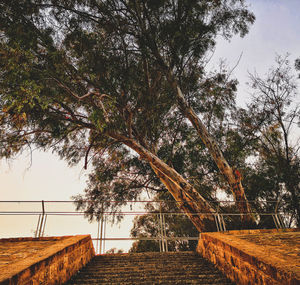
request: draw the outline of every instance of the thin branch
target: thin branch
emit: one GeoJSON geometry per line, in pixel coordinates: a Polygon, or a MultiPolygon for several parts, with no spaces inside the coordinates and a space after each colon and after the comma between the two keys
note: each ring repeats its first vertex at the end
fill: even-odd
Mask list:
{"type": "Polygon", "coordinates": [[[239,64],[243,54],[243,53],[242,51],[235,65],[230,71],[228,74],[228,75],[225,80],[226,83],[227,81],[233,72],[239,64]]]}
{"type": "Polygon", "coordinates": [[[86,152],[85,157],[84,169],[86,170],[87,169],[88,161],[88,156],[90,151],[94,145],[93,142],[89,145],[89,146],[86,152]]]}

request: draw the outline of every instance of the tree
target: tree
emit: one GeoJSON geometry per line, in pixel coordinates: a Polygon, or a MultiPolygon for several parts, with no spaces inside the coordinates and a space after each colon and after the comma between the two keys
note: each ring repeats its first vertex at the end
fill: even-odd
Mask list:
{"type": "MultiPolygon", "coordinates": [[[[187,66],[190,68],[197,64],[210,44],[214,44],[211,35],[215,35],[215,28],[219,29],[218,24],[222,22],[222,29],[225,37],[230,36],[233,23],[226,13],[231,10],[234,5],[233,1],[228,5],[227,1],[224,1],[221,11],[219,5],[214,2],[203,4],[200,8],[197,1],[192,2],[178,2],[177,8],[166,5],[166,1],[161,1],[152,7],[148,7],[144,4],[138,3],[133,7],[131,11],[136,13],[141,34],[144,38],[144,46],[150,51],[150,55],[155,58],[164,72],[175,96],[179,109],[192,124],[213,158],[220,171],[224,176],[231,188],[234,198],[238,201],[237,206],[242,214],[241,218],[251,224],[254,220],[250,214],[251,210],[246,198],[239,171],[232,168],[229,165],[215,141],[208,132],[205,126],[199,117],[183,95],[181,89],[187,86],[183,83],[185,77],[185,73],[189,74],[187,66]],[[195,27],[204,27],[200,36],[205,37],[209,37],[212,42],[199,42],[192,31],[191,24],[195,27]],[[199,15],[202,11],[212,12],[210,21],[207,24],[199,15]],[[153,8],[154,14],[149,13],[149,9],[153,8]],[[164,15],[158,15],[158,11],[163,11],[164,15]],[[186,15],[182,12],[186,9],[186,15]]],[[[234,12],[237,19],[243,16],[239,28],[233,32],[240,32],[243,36],[248,30],[247,24],[254,21],[254,16],[243,9],[238,9],[234,12]]],[[[190,91],[188,87],[185,91],[188,93],[190,91]]]]}
{"type": "MultiPolygon", "coordinates": [[[[256,200],[258,205],[261,199],[267,200],[280,201],[279,210],[285,214],[288,226],[295,225],[300,225],[300,175],[299,168],[300,164],[299,149],[299,121],[300,117],[299,108],[299,102],[294,98],[299,98],[299,92],[294,74],[287,56],[277,56],[276,61],[276,65],[269,70],[268,74],[264,77],[254,74],[250,75],[251,81],[251,87],[253,88],[252,101],[246,112],[240,111],[240,123],[243,136],[252,150],[248,153],[252,155],[250,166],[247,170],[248,174],[245,178],[245,183],[249,192],[249,196],[251,200],[256,200]]],[[[276,204],[271,205],[263,205],[263,207],[273,211],[276,204]]]]}
{"type": "MultiPolygon", "coordinates": [[[[51,148],[72,164],[84,157],[86,166],[90,156],[95,161],[102,159],[114,161],[130,159],[136,153],[145,161],[176,200],[183,200],[182,209],[190,218],[199,231],[214,229],[212,215],[194,214],[203,212],[213,214],[215,210],[184,177],[162,160],[157,153],[165,133],[180,116],[177,110],[190,119],[196,128],[201,131],[201,137],[222,172],[227,178],[238,200],[242,201],[240,210],[244,215],[247,202],[237,177],[233,182],[229,178],[233,173],[232,169],[224,166],[225,161],[216,145],[193,110],[206,95],[199,89],[205,80],[202,64],[204,55],[215,45],[215,36],[221,32],[227,39],[236,33],[245,34],[255,17],[246,9],[243,1],[125,1],[121,0],[101,1],[71,1],[38,0],[34,1],[3,1],[0,5],[1,43],[0,120],[2,128],[1,133],[1,157],[11,157],[28,146],[34,145],[44,149],[51,148]],[[181,89],[185,91],[186,97],[181,96],[181,89]]],[[[231,92],[235,85],[220,76],[224,86],[220,91],[231,92]]],[[[86,207],[91,215],[98,206],[93,202],[86,207]]]]}
{"type": "MultiPolygon", "coordinates": [[[[235,124],[236,128],[230,127],[222,137],[226,139],[224,153],[229,156],[236,165],[244,174],[244,182],[248,191],[248,196],[252,202],[252,209],[257,212],[257,228],[274,228],[274,222],[271,216],[264,216],[263,213],[274,213],[276,208],[283,218],[287,227],[299,226],[299,189],[300,183],[299,130],[299,104],[295,98],[300,98],[295,75],[288,60],[288,56],[276,56],[276,65],[269,70],[268,74],[262,77],[257,74],[250,74],[252,94],[252,99],[245,110],[241,108],[231,113],[231,117],[228,123],[235,124]]],[[[156,216],[152,213],[158,213],[159,209],[148,206],[149,214],[140,217],[136,217],[132,231],[132,237],[160,237],[160,227],[156,216]]],[[[172,219],[167,219],[167,236],[195,236],[194,231],[190,232],[189,222],[185,220],[172,219]]],[[[135,252],[144,251],[159,251],[159,245],[156,241],[140,240],[133,244],[131,251],[135,252]]],[[[224,216],[227,230],[239,228],[239,222],[233,216],[224,216]]],[[[189,244],[178,241],[170,242],[168,247],[172,250],[192,249],[189,244]]],[[[158,199],[163,200],[162,204],[166,213],[174,210],[171,206],[167,195],[160,193],[158,199]]],[[[222,207],[222,213],[231,213],[236,211],[229,204],[222,207]]],[[[204,181],[197,181],[202,189],[212,184],[211,180],[206,186],[204,181]]],[[[184,160],[188,161],[194,155],[191,151],[184,160]]],[[[219,181],[219,188],[226,189],[219,181]]],[[[207,199],[211,199],[208,194],[204,195],[207,199]]],[[[205,165],[207,172],[210,165],[205,165]]],[[[218,136],[214,130],[214,138],[218,136]]],[[[190,142],[189,145],[188,149],[192,149],[190,142]]]]}
{"type": "Polygon", "coordinates": [[[108,250],[107,249],[106,254],[121,254],[125,252],[121,249],[117,250],[116,248],[112,248],[108,250]]]}
{"type": "MultiPolygon", "coordinates": [[[[152,203],[148,203],[145,208],[149,213],[144,215],[135,217],[134,221],[134,225],[131,231],[131,236],[141,238],[162,238],[162,230],[160,222],[160,212],[164,213],[163,222],[165,226],[165,231],[164,235],[169,238],[183,237],[198,237],[198,232],[191,222],[186,216],[178,215],[178,210],[176,204],[168,192],[161,192],[156,197],[152,203]]],[[[177,239],[167,241],[169,251],[194,251],[197,245],[197,241],[193,240],[175,240],[177,239]]],[[[138,240],[132,244],[130,251],[131,252],[160,251],[159,241],[149,240],[138,240]]]]}

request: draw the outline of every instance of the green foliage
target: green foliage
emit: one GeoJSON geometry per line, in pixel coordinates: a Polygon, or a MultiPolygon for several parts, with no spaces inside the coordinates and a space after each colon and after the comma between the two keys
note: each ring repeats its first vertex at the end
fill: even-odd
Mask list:
{"type": "Polygon", "coordinates": [[[222,65],[218,72],[207,74],[204,67],[206,56],[216,44],[216,38],[219,34],[228,39],[237,33],[244,37],[255,17],[247,8],[245,1],[231,0],[214,1],[194,0],[175,1],[163,0],[135,1],[111,0],[107,1],[81,0],[72,1],[36,0],[5,0],[0,2],[0,156],[10,158],[27,147],[38,147],[46,150],[51,149],[72,165],[83,160],[86,168],[89,163],[93,168],[85,194],[76,197],[78,208],[85,210],[89,218],[97,217],[104,208],[117,213],[125,200],[135,200],[146,190],[151,194],[164,191],[160,181],[153,173],[150,166],[125,145],[125,141],[119,141],[112,137],[115,133],[134,140],[179,172],[206,198],[214,197],[217,189],[228,190],[225,181],[218,173],[214,163],[193,129],[186,122],[177,106],[176,98],[168,80],[169,70],[174,75],[191,107],[201,116],[210,132],[219,144],[229,162],[242,170],[250,199],[282,199],[284,212],[290,213],[290,223],[299,222],[299,154],[296,146],[290,144],[292,128],[299,118],[299,108],[293,108],[293,95],[296,91],[296,86],[290,76],[290,70],[285,59],[281,59],[278,68],[273,70],[267,79],[253,77],[253,87],[257,93],[252,104],[245,110],[238,110],[235,105],[236,80],[229,80],[226,70],[222,65]],[[232,127],[232,120],[238,123],[237,127],[232,127]],[[111,200],[120,201],[112,204],[111,200]]]}
{"type": "MultiPolygon", "coordinates": [[[[253,210],[259,213],[274,213],[276,208],[285,222],[287,226],[299,226],[299,202],[300,168],[299,145],[294,143],[299,141],[299,105],[294,99],[299,93],[292,70],[287,57],[277,57],[276,64],[264,78],[252,74],[253,98],[247,109],[241,109],[235,113],[234,119],[237,124],[236,128],[231,128],[226,134],[226,148],[225,153],[231,157],[243,174],[243,183],[247,190],[248,199],[252,201],[253,210]]],[[[160,237],[159,223],[153,213],[160,211],[152,206],[149,210],[149,214],[136,218],[132,232],[133,237],[160,237]]],[[[168,236],[181,236],[184,232],[193,237],[188,228],[189,223],[185,220],[180,222],[176,219],[169,219],[167,222],[168,236]]],[[[142,240],[134,243],[131,249],[132,252],[147,251],[159,251],[159,246],[158,242],[142,240]]],[[[272,216],[266,215],[257,215],[257,223],[259,228],[275,228],[272,216]]],[[[233,229],[239,228],[239,222],[231,216],[225,216],[226,229],[233,229]]],[[[236,209],[229,203],[222,203],[222,213],[235,213],[236,209]]],[[[179,242],[168,245],[174,250],[178,250],[181,244],[179,242]]],[[[162,203],[165,207],[169,201],[164,195],[158,195],[159,199],[166,200],[162,203]]],[[[202,181],[200,190],[202,194],[204,185],[202,181]]],[[[189,160],[195,155],[191,151],[189,160]]],[[[189,165],[188,169],[193,169],[189,165]]],[[[188,145],[188,149],[192,148],[188,145]]],[[[186,245],[188,249],[192,249],[186,245]]]]}
{"type": "MultiPolygon", "coordinates": [[[[185,237],[197,237],[199,233],[185,215],[178,215],[180,212],[177,205],[174,201],[169,193],[165,192],[162,192],[156,196],[153,203],[148,203],[145,208],[150,213],[145,215],[136,217],[134,221],[134,225],[131,231],[131,237],[148,238],[161,238],[162,234],[161,233],[160,211],[168,214],[164,214],[165,228],[165,233],[168,238],[174,238],[174,240],[168,241],[168,250],[173,251],[191,251],[195,250],[198,241],[190,240],[176,240],[176,237],[184,238],[185,237]]],[[[159,241],[147,240],[140,240],[133,243],[130,252],[160,251],[159,241]]]]}
{"type": "Polygon", "coordinates": [[[186,122],[178,109],[172,87],[166,78],[171,70],[187,96],[188,102],[200,113],[219,142],[223,142],[228,129],[229,114],[234,110],[234,99],[237,83],[233,80],[228,80],[225,71],[217,74],[206,74],[204,68],[205,56],[215,44],[216,36],[222,34],[226,39],[236,34],[243,35],[248,32],[248,27],[254,20],[253,14],[248,11],[244,1],[123,1],[119,0],[101,1],[85,0],[67,1],[41,0],[19,1],[3,0],[0,4],[0,77],[0,156],[10,158],[27,147],[35,146],[46,150],[51,149],[72,164],[84,160],[85,167],[89,162],[94,167],[85,195],[76,198],[79,208],[85,209],[89,217],[97,216],[103,207],[115,211],[123,204],[110,204],[109,200],[135,199],[146,189],[150,191],[161,191],[162,186],[150,167],[125,146],[125,141],[119,141],[114,138],[115,133],[134,140],[169,164],[193,182],[200,191],[209,194],[215,187],[211,182],[216,181],[221,184],[219,177],[214,176],[216,168],[200,141],[186,122]],[[94,202],[84,203],[85,198],[94,202]]]}
{"type": "Polygon", "coordinates": [[[247,110],[240,113],[240,134],[246,144],[247,143],[249,148],[247,174],[245,177],[244,183],[248,190],[248,195],[249,199],[258,201],[265,200],[275,201],[270,205],[257,203],[257,207],[263,211],[274,211],[277,201],[280,201],[279,205],[279,209],[284,215],[288,226],[294,225],[299,225],[300,219],[300,215],[299,211],[300,207],[300,175],[299,168],[300,164],[299,143],[299,104],[295,99],[299,94],[293,71],[287,57],[276,57],[276,66],[272,67],[269,72],[264,78],[257,75],[252,75],[251,79],[253,91],[253,99],[247,110]]]}

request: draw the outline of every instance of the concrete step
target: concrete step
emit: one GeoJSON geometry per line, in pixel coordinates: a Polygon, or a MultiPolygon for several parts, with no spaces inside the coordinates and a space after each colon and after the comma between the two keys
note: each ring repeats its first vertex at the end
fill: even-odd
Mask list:
{"type": "Polygon", "coordinates": [[[100,271],[95,270],[91,271],[80,271],[81,275],[84,276],[94,275],[100,276],[104,274],[108,276],[120,275],[125,276],[129,275],[129,276],[145,274],[143,275],[161,275],[162,273],[166,275],[170,274],[173,275],[179,275],[183,274],[194,275],[202,275],[204,271],[206,275],[207,274],[215,274],[215,271],[209,268],[201,268],[201,270],[200,271],[198,267],[193,270],[167,270],[163,268],[159,270],[159,269],[154,270],[145,268],[139,269],[133,268],[135,269],[128,269],[128,271],[117,271],[119,270],[108,271],[98,270],[100,271]]]}
{"type": "Polygon", "coordinates": [[[223,279],[207,280],[183,278],[179,279],[159,279],[161,280],[155,279],[148,280],[138,279],[139,280],[133,279],[120,281],[110,280],[108,281],[96,279],[87,281],[78,280],[80,281],[75,281],[72,283],[67,283],[70,284],[74,285],[101,284],[115,284],[117,285],[122,284],[131,285],[135,284],[144,285],[149,284],[147,285],[162,284],[171,284],[175,285],[176,284],[180,285],[178,284],[184,285],[182,284],[213,285],[232,285],[233,283],[223,279]]]}
{"type": "Polygon", "coordinates": [[[84,279],[87,280],[92,278],[109,279],[120,279],[120,277],[125,279],[126,278],[138,278],[142,277],[149,278],[155,278],[158,276],[171,279],[176,277],[177,278],[182,276],[185,275],[191,278],[195,278],[210,279],[221,277],[223,278],[223,276],[214,272],[210,271],[211,272],[195,273],[190,273],[184,274],[184,271],[180,274],[176,274],[176,272],[130,272],[126,274],[122,273],[123,274],[89,274],[85,273],[85,274],[80,273],[80,279],[84,279]]]}
{"type": "Polygon", "coordinates": [[[228,280],[211,264],[202,258],[194,252],[171,252],[169,253],[148,253],[126,254],[115,254],[95,256],[92,261],[67,283],[68,285],[103,284],[192,284],[233,284],[228,280]]]}
{"type": "Polygon", "coordinates": [[[89,269],[97,268],[98,270],[99,265],[102,265],[103,270],[106,269],[110,269],[108,268],[114,269],[115,267],[114,266],[118,265],[118,269],[122,269],[133,268],[137,267],[142,268],[146,267],[147,268],[154,268],[152,269],[159,268],[171,268],[175,266],[175,267],[179,268],[184,268],[197,267],[201,266],[202,267],[206,267],[206,266],[210,267],[210,264],[206,262],[199,262],[191,260],[190,262],[186,261],[185,263],[171,261],[173,262],[167,262],[169,261],[163,262],[157,261],[157,264],[152,261],[147,263],[141,262],[133,262],[125,261],[122,263],[99,263],[101,262],[95,263],[90,263],[89,265],[89,269]]]}

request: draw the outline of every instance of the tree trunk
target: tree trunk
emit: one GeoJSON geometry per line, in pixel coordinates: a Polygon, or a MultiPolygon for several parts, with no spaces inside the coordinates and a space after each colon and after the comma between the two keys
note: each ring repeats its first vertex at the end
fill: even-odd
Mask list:
{"type": "Polygon", "coordinates": [[[172,195],[180,204],[180,208],[186,213],[198,230],[199,232],[206,231],[216,231],[214,216],[216,212],[212,206],[199,194],[195,188],[191,185],[175,170],[169,166],[148,150],[141,145],[136,140],[114,133],[110,132],[109,136],[117,140],[122,142],[139,154],[141,158],[148,162],[154,171],[172,195]]]}
{"type": "Polygon", "coordinates": [[[189,106],[184,97],[179,86],[170,73],[168,79],[176,93],[178,105],[181,111],[189,120],[192,124],[211,155],[220,171],[230,186],[232,192],[237,205],[238,210],[241,214],[241,218],[242,224],[245,227],[253,226],[254,222],[254,218],[251,212],[251,207],[246,197],[245,192],[243,186],[241,182],[241,176],[237,169],[232,169],[224,157],[221,150],[217,145],[215,141],[209,134],[206,128],[200,119],[196,114],[193,109],[189,106]]]}
{"type": "Polygon", "coordinates": [[[207,232],[216,231],[216,226],[214,216],[215,211],[211,213],[211,209],[208,209],[206,204],[201,203],[202,200],[194,201],[190,200],[189,197],[182,193],[182,189],[175,183],[171,180],[163,173],[158,170],[154,165],[150,163],[150,165],[155,173],[160,179],[165,186],[177,202],[178,207],[188,216],[199,232],[207,232]]]}

